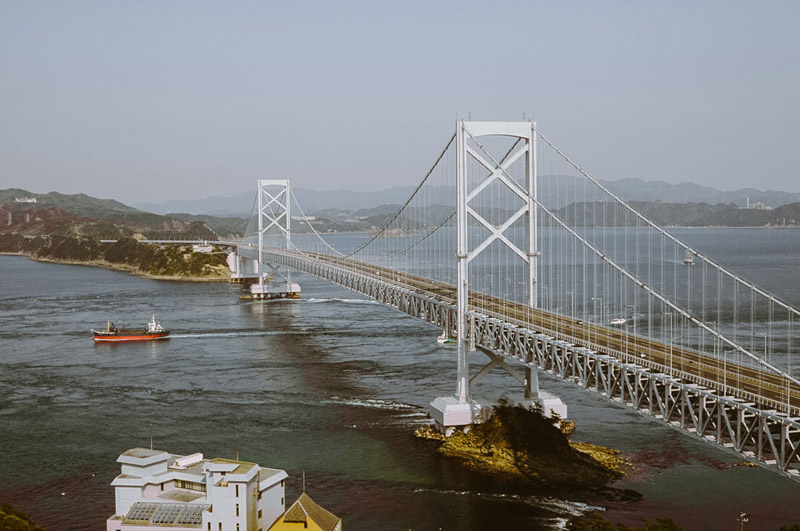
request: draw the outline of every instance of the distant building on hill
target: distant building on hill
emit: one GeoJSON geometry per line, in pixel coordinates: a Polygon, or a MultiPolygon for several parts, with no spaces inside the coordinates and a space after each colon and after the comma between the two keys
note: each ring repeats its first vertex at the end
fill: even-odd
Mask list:
{"type": "Polygon", "coordinates": [[[308,529],[311,531],[342,531],[342,523],[341,519],[320,506],[315,502],[304,492],[275,522],[269,529],[269,531],[293,531],[301,529],[308,529]]]}
{"type": "Polygon", "coordinates": [[[110,483],[115,489],[116,510],[114,515],[107,520],[107,531],[163,531],[176,528],[204,531],[267,531],[284,513],[286,472],[278,469],[263,468],[256,463],[218,458],[205,460],[201,453],[183,456],[152,449],[134,448],[123,453],[117,460],[121,465],[121,474],[110,483]]]}
{"type": "Polygon", "coordinates": [[[29,198],[27,197],[23,197],[21,198],[15,198],[15,203],[36,203],[38,202],[37,198],[33,197],[29,198]]]}
{"type": "Polygon", "coordinates": [[[761,201],[757,201],[751,204],[749,197],[746,196],[746,205],[738,208],[742,209],[755,210],[772,210],[772,207],[767,205],[761,201]]]}
{"type": "Polygon", "coordinates": [[[214,250],[213,249],[212,245],[208,244],[196,244],[192,246],[192,248],[193,252],[198,253],[210,253],[214,250]]]}

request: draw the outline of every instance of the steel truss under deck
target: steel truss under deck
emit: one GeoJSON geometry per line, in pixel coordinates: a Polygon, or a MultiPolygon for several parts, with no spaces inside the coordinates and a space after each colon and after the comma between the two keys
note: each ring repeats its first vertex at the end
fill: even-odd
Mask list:
{"type": "MultiPolygon", "coordinates": [[[[800,481],[800,420],[739,397],[720,395],[716,389],[661,372],[657,368],[629,362],[623,352],[617,355],[601,352],[554,337],[557,333],[544,330],[534,330],[468,310],[467,338],[478,347],[528,368],[542,370],[633,408],[680,430],[738,453],[747,458],[800,481]]],[[[351,261],[322,260],[302,253],[275,249],[264,249],[264,260],[313,275],[357,292],[446,330],[455,337],[458,311],[455,300],[410,287],[402,282],[402,273],[389,280],[372,266],[351,261]]],[[[240,248],[246,255],[249,249],[240,248]]]]}

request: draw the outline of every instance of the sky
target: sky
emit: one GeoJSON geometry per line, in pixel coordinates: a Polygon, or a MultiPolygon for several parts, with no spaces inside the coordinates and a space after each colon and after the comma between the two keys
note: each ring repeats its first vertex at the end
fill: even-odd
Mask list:
{"type": "Polygon", "coordinates": [[[456,119],[519,120],[535,116],[539,128],[585,170],[599,179],[637,178],[675,183],[689,181],[723,190],[750,187],[800,192],[800,1],[627,1],[415,2],[324,2],[108,0],[75,2],[23,0],[1,0],[0,5],[0,188],[22,188],[35,192],[82,193],[129,203],[234,195],[255,187],[256,179],[290,179],[294,188],[370,190],[418,184],[453,132],[456,119]]]}

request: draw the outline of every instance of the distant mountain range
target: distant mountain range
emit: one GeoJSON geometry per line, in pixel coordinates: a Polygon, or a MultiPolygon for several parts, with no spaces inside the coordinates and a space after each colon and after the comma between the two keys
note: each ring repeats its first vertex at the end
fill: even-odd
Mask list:
{"type": "Polygon", "coordinates": [[[56,192],[36,194],[20,189],[0,189],[0,233],[17,232],[28,235],[71,233],[103,239],[113,239],[138,233],[153,238],[216,239],[217,235],[242,234],[246,225],[246,220],[239,218],[223,218],[204,215],[182,214],[163,215],[139,210],[114,200],[94,198],[85,194],[63,194],[56,192]],[[25,202],[26,197],[32,202],[25,202]]]}
{"type": "MultiPolygon", "coordinates": [[[[661,181],[646,181],[639,179],[622,179],[614,181],[598,181],[604,186],[624,200],[641,202],[731,204],[744,207],[748,197],[751,203],[759,201],[773,208],[800,201],[800,193],[770,190],[764,191],[753,188],[745,188],[733,191],[722,191],[688,182],[672,184],[661,181]]],[[[394,187],[372,192],[361,192],[349,190],[320,191],[293,187],[293,192],[305,215],[317,215],[322,211],[355,211],[374,208],[388,204],[403,204],[413,192],[415,187],[394,187]]],[[[140,203],[132,205],[137,209],[159,214],[185,213],[229,217],[247,217],[254,207],[255,194],[254,190],[229,197],[213,197],[195,200],[175,200],[158,203],[140,203]]],[[[561,208],[574,201],[595,201],[597,197],[587,194],[582,181],[573,177],[541,176],[539,193],[541,200],[555,208],[561,208]]],[[[430,202],[448,206],[454,205],[455,187],[437,187],[429,198],[430,202]]]]}
{"type": "MultiPolygon", "coordinates": [[[[35,194],[19,189],[0,190],[0,234],[35,235],[59,234],[100,239],[114,239],[139,235],[152,239],[211,239],[235,237],[244,233],[255,193],[247,192],[228,198],[172,202],[151,206],[154,211],[181,210],[190,212],[160,214],[137,209],[113,200],[94,198],[84,194],[35,194]]],[[[800,194],[750,189],[726,192],[687,183],[681,185],[635,180],[622,180],[604,184],[652,221],[663,226],[798,226],[800,222],[800,194]],[[751,203],[761,201],[772,209],[741,209],[748,197],[751,203]]],[[[294,206],[291,213],[311,215],[317,218],[312,222],[297,220],[293,225],[293,232],[371,232],[383,227],[395,214],[412,192],[412,188],[392,188],[375,192],[295,190],[295,195],[306,210],[300,213],[294,206]]],[[[584,223],[600,226],[626,226],[625,209],[606,209],[608,197],[591,191],[582,181],[544,175],[540,180],[539,199],[559,218],[572,225],[584,223]]],[[[418,206],[412,202],[399,220],[407,230],[436,226],[450,218],[454,210],[454,188],[436,187],[425,191],[426,207],[418,206]]],[[[503,223],[518,207],[519,198],[507,202],[509,191],[487,188],[488,200],[473,206],[492,224],[503,223]]]]}
{"type": "MultiPolygon", "coordinates": [[[[372,192],[358,192],[347,190],[321,191],[299,188],[292,188],[292,192],[302,207],[306,215],[314,215],[318,211],[324,209],[347,210],[357,210],[377,207],[386,204],[401,204],[413,193],[414,187],[394,187],[372,192]]],[[[243,192],[234,196],[226,197],[218,196],[194,200],[173,200],[160,203],[137,203],[132,206],[141,210],[162,214],[178,213],[201,214],[217,216],[225,216],[248,217],[253,208],[256,195],[255,188],[251,191],[243,192]]],[[[300,211],[292,214],[301,215],[300,211]]]]}

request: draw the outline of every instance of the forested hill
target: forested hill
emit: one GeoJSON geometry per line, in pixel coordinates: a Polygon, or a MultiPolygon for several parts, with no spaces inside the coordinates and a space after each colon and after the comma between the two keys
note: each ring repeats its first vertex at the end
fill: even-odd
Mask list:
{"type": "Polygon", "coordinates": [[[28,235],[58,234],[99,239],[112,239],[135,236],[153,239],[215,239],[241,236],[246,226],[246,220],[239,218],[221,218],[210,216],[183,214],[160,215],[141,211],[114,200],[94,198],[85,194],[63,194],[56,192],[36,194],[20,189],[0,190],[0,233],[17,232],[28,235]],[[26,199],[35,199],[35,202],[22,202],[26,199]]]}
{"type": "MultiPolygon", "coordinates": [[[[240,218],[222,218],[208,215],[176,214],[161,215],[141,211],[113,200],[95,198],[84,194],[63,194],[55,192],[36,194],[20,189],[0,190],[0,234],[16,234],[28,236],[56,235],[97,240],[126,238],[207,240],[234,239],[244,234],[247,220],[240,218]],[[19,202],[26,198],[35,198],[36,202],[19,202]]],[[[746,209],[730,204],[644,202],[635,201],[630,203],[633,208],[658,225],[697,227],[720,226],[740,227],[779,226],[800,226],[800,203],[787,204],[771,210],[746,209]]],[[[311,224],[318,232],[375,232],[391,218],[400,205],[381,205],[373,208],[354,211],[333,209],[321,210],[313,221],[295,221],[293,231],[298,233],[311,232],[311,224]]],[[[607,202],[577,202],[558,209],[555,215],[574,227],[586,223],[602,226],[626,226],[632,222],[626,215],[626,209],[607,202]]],[[[413,216],[418,224],[409,230],[420,230],[427,226],[435,226],[452,212],[454,207],[439,205],[428,211],[413,216]]]]}
{"type": "MultiPolygon", "coordinates": [[[[732,204],[682,203],[665,203],[657,202],[631,202],[630,206],[645,217],[660,226],[703,227],[739,227],[796,226],[800,225],[800,203],[793,203],[773,209],[745,209],[732,204]]],[[[634,219],[624,207],[608,202],[593,202],[591,203],[574,203],[555,212],[558,217],[573,226],[591,225],[604,226],[630,226],[634,219]]]]}

